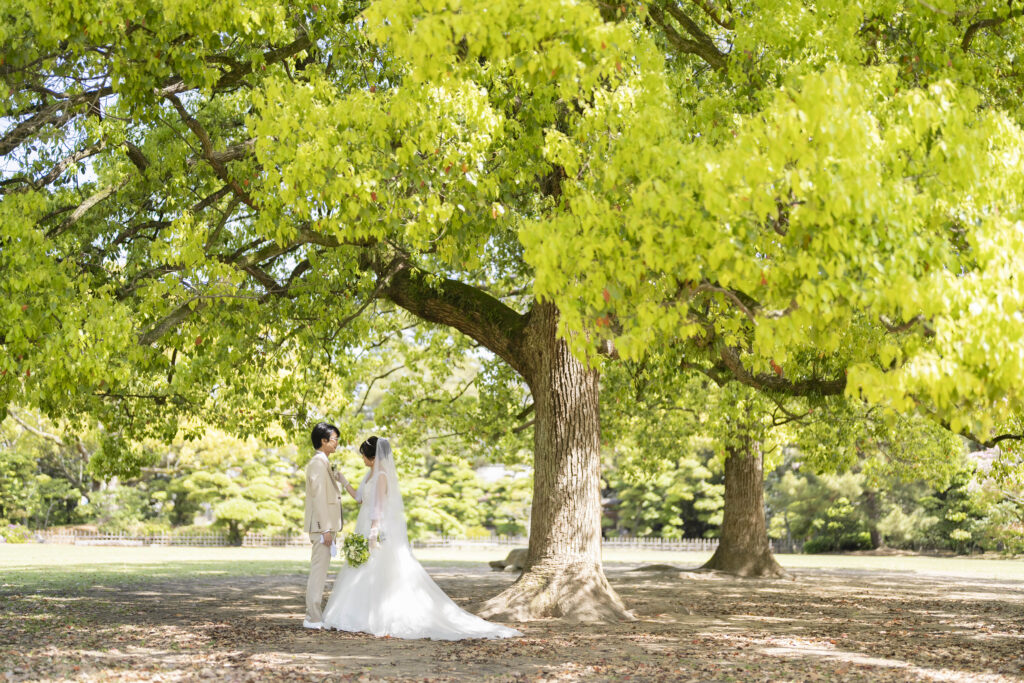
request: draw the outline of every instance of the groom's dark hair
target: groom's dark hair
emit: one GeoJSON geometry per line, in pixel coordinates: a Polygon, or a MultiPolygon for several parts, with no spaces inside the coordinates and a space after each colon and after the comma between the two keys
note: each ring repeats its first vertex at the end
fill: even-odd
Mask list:
{"type": "Polygon", "coordinates": [[[376,448],[378,437],[374,435],[365,440],[360,446],[359,452],[370,459],[374,459],[376,454],[376,448]]]}
{"type": "Polygon", "coordinates": [[[313,427],[311,439],[315,449],[321,448],[324,440],[330,440],[332,434],[340,437],[340,432],[337,427],[329,423],[322,422],[313,427]]]}

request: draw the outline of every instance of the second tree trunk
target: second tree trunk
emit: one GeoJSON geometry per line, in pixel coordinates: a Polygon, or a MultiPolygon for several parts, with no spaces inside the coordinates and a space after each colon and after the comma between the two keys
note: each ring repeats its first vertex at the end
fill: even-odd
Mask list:
{"type": "Polygon", "coordinates": [[[725,489],[723,521],[719,545],[711,559],[703,567],[707,569],[714,569],[746,577],[781,577],[787,574],[774,558],[767,534],[763,492],[763,472],[760,445],[751,439],[743,439],[740,446],[729,449],[725,462],[725,489]]]}

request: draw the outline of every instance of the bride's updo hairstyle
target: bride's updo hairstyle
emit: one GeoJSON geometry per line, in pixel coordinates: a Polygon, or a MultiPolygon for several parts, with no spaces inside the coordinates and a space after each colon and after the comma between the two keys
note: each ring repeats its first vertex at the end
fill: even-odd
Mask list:
{"type": "Polygon", "coordinates": [[[360,446],[359,449],[360,453],[372,461],[376,457],[376,449],[378,437],[374,435],[365,440],[360,446]]]}

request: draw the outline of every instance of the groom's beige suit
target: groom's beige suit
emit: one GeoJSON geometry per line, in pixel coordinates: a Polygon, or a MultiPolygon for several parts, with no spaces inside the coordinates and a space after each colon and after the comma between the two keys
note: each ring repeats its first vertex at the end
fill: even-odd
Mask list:
{"type": "Polygon", "coordinates": [[[342,524],[341,511],[341,492],[327,457],[318,450],[306,468],[305,530],[309,534],[312,545],[311,563],[307,586],[306,603],[306,619],[310,622],[322,622],[322,600],[330,559],[330,546],[323,543],[323,533],[330,532],[336,535],[341,529],[342,524]]]}

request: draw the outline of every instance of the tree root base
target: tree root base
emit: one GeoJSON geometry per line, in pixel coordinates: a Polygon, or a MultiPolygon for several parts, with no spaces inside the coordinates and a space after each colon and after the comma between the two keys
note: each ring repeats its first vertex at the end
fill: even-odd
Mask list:
{"type": "Polygon", "coordinates": [[[484,618],[513,622],[521,622],[549,618],[560,618],[577,622],[614,622],[635,620],[607,580],[599,564],[588,562],[564,563],[566,562],[541,562],[526,570],[518,580],[503,592],[485,602],[477,613],[484,618]]]}
{"type": "Polygon", "coordinates": [[[792,578],[778,563],[770,551],[753,553],[737,552],[722,552],[721,545],[708,562],[701,566],[700,570],[714,570],[746,578],[792,578]]]}

